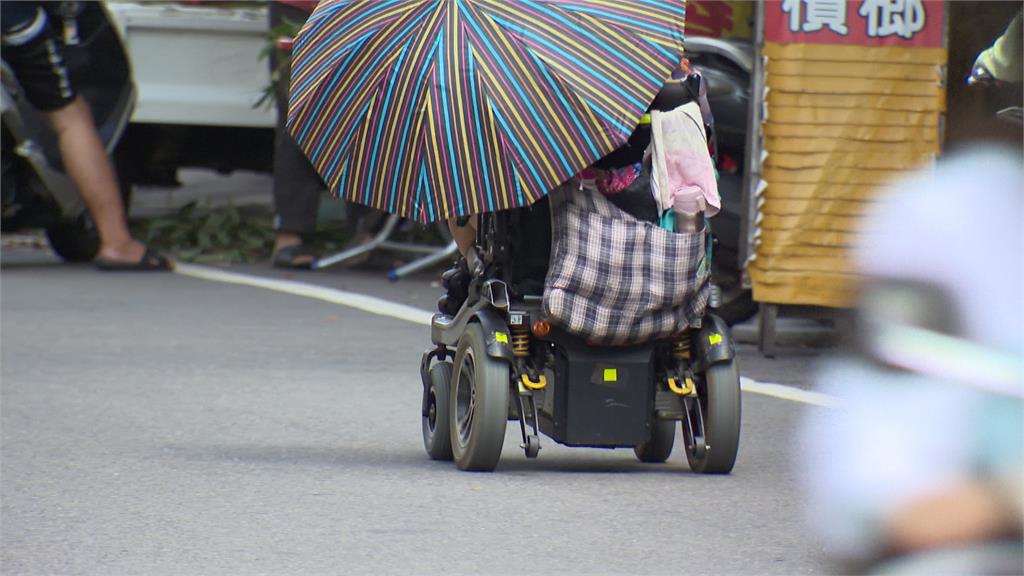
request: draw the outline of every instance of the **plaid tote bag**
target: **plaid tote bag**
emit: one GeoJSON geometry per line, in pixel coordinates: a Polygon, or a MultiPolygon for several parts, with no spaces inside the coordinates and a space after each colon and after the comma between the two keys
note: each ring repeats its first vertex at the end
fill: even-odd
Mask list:
{"type": "Polygon", "coordinates": [[[552,250],[542,303],[543,311],[552,324],[596,344],[613,345],[640,343],[677,334],[698,321],[704,314],[710,289],[708,263],[705,257],[705,232],[683,234],[668,231],[648,222],[638,220],[616,207],[600,193],[583,190],[573,184],[566,184],[551,193],[552,233],[552,250]]]}

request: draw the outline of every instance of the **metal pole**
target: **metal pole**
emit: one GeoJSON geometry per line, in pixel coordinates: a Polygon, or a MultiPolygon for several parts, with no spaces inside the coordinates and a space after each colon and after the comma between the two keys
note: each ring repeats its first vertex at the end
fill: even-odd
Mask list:
{"type": "Polygon", "coordinates": [[[387,241],[399,222],[400,218],[398,215],[392,214],[388,218],[380,232],[373,238],[369,241],[363,244],[317,260],[312,267],[315,269],[322,269],[348,260],[360,255],[371,251],[379,247],[387,241]]]}
{"type": "Polygon", "coordinates": [[[744,194],[742,200],[742,213],[744,217],[741,222],[740,236],[741,240],[738,249],[742,272],[742,284],[744,288],[751,288],[751,282],[746,266],[755,251],[754,236],[757,213],[757,188],[761,180],[762,129],[762,111],[765,104],[762,99],[765,85],[765,67],[762,52],[764,41],[764,2],[757,2],[755,15],[754,68],[751,80],[751,94],[749,100],[746,155],[744,163],[744,194]]]}

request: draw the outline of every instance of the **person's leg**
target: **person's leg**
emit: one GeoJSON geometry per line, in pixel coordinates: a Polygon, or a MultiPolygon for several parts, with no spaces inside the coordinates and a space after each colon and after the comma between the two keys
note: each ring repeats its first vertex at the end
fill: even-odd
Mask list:
{"type": "Polygon", "coordinates": [[[438,309],[441,313],[454,316],[463,305],[468,296],[468,290],[471,276],[482,271],[478,269],[479,261],[474,248],[476,241],[478,218],[475,214],[468,218],[463,226],[458,225],[458,218],[449,218],[447,222],[450,232],[460,251],[462,258],[441,275],[441,282],[444,292],[437,303],[438,309]],[[471,251],[474,256],[470,257],[471,251]]]}
{"type": "MultiPolygon", "coordinates": [[[[279,129],[275,137],[275,149],[273,171],[273,188],[275,241],[274,250],[275,254],[285,247],[302,245],[303,235],[312,234],[315,230],[320,197],[324,188],[322,181],[309,162],[304,154],[285,129],[279,129]]],[[[312,255],[304,255],[310,264],[313,259],[312,255]]]]}
{"type": "Polygon", "coordinates": [[[143,258],[146,248],[143,244],[133,239],[127,225],[126,215],[120,195],[120,188],[109,157],[97,133],[88,104],[79,96],[65,107],[47,112],[46,116],[58,139],[61,156],[70,179],[75,183],[98,229],[101,243],[97,259],[116,262],[138,262],[143,258]]]}
{"type": "Polygon", "coordinates": [[[455,217],[448,220],[449,229],[453,238],[454,239],[463,258],[467,256],[469,249],[474,246],[476,240],[477,216],[470,216],[465,226],[459,226],[455,217]]]}
{"type": "Polygon", "coordinates": [[[5,2],[2,6],[2,40],[5,61],[10,65],[21,86],[27,100],[45,115],[58,140],[61,157],[67,174],[80,193],[96,225],[101,241],[97,261],[112,264],[147,264],[149,269],[166,269],[169,263],[161,256],[147,252],[146,246],[133,239],[128,228],[118,182],[113,167],[98,133],[88,104],[76,93],[64,62],[63,45],[53,30],[46,12],[38,4],[5,2]]]}
{"type": "MultiPolygon", "coordinates": [[[[275,133],[275,148],[273,168],[273,198],[275,214],[274,221],[275,239],[273,251],[275,265],[300,268],[312,266],[316,254],[303,247],[303,236],[315,232],[320,197],[325,188],[321,178],[285,126],[288,107],[289,55],[281,53],[276,49],[271,53],[270,64],[275,83],[275,101],[278,117],[275,133]]],[[[287,22],[303,23],[308,16],[303,10],[271,1],[269,8],[269,21],[271,30],[287,22]]]]}

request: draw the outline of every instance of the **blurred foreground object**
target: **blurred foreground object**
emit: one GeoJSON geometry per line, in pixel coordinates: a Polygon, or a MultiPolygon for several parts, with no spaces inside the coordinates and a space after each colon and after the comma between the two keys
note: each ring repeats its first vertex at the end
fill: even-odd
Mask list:
{"type": "Polygon", "coordinates": [[[1024,61],[1022,57],[1024,50],[1022,43],[1022,14],[1018,13],[1012,21],[1003,35],[999,37],[991,47],[981,53],[975,62],[969,80],[971,84],[988,80],[994,80],[1004,82],[1021,82],[1024,78],[1024,61]]]}
{"type": "Polygon", "coordinates": [[[845,570],[909,574],[1020,574],[1024,563],[1021,538],[1024,420],[1024,297],[1024,171],[1020,158],[1000,150],[984,148],[940,163],[935,171],[906,182],[877,206],[856,252],[857,269],[866,276],[860,292],[860,325],[857,354],[826,366],[818,377],[822,391],[844,398],[841,409],[809,412],[802,433],[811,454],[828,458],[804,458],[810,520],[845,570]],[[964,206],[967,194],[974,214],[985,212],[985,226],[974,226],[968,216],[954,217],[964,206]]]}
{"type": "MultiPolygon", "coordinates": [[[[994,86],[1004,90],[1009,86],[1015,87],[1015,92],[1020,93],[1021,83],[1024,78],[1024,44],[1022,44],[1022,13],[1018,12],[1003,35],[998,38],[994,44],[979,55],[973,66],[967,81],[968,85],[994,86]]],[[[996,112],[996,117],[1003,121],[1019,126],[1024,124],[1024,108],[1020,104],[1019,96],[1017,105],[1006,107],[996,112]]]]}

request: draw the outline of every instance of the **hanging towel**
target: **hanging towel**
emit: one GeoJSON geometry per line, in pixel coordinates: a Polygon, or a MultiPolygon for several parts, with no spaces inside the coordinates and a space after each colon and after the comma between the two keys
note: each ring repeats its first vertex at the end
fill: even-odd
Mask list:
{"type": "Polygon", "coordinates": [[[682,207],[690,214],[704,212],[707,217],[715,215],[722,207],[699,105],[694,101],[667,112],[651,111],[652,136],[650,150],[652,165],[652,191],[662,212],[671,209],[675,206],[682,207]]]}

